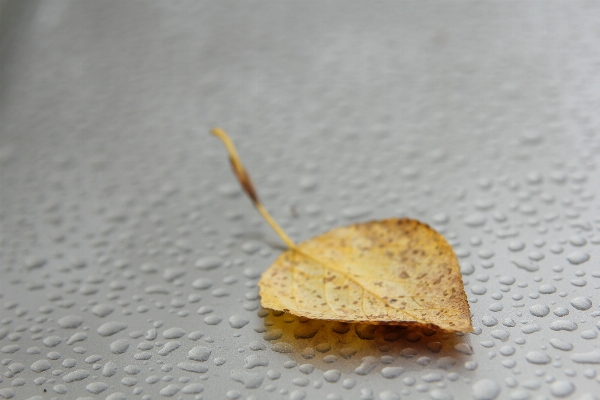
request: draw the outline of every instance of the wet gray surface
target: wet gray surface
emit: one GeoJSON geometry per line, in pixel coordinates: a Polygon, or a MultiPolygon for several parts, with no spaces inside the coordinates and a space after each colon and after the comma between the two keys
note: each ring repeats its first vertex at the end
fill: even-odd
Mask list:
{"type": "Polygon", "coordinates": [[[349,399],[492,399],[597,398],[600,232],[599,185],[600,2],[362,2],[343,3],[76,1],[37,2],[7,1],[0,3],[0,179],[1,221],[0,398],[62,398],[349,399]],[[438,332],[345,326],[273,314],[260,308],[256,281],[281,251],[278,240],[237,187],[221,144],[207,132],[216,124],[230,132],[267,208],[297,242],[346,223],[405,216],[428,222],[447,238],[459,256],[476,332],[462,336],[438,332]]]}

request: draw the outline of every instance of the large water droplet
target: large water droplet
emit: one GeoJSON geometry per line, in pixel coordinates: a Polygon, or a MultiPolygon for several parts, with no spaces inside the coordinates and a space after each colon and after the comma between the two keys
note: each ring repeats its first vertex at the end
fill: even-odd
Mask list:
{"type": "Polygon", "coordinates": [[[106,336],[111,336],[127,328],[127,325],[123,323],[116,321],[112,321],[106,323],[102,325],[97,329],[97,333],[101,336],[108,337],[106,336]]]}
{"type": "Polygon", "coordinates": [[[586,297],[576,297],[571,300],[571,305],[575,308],[582,311],[590,309],[592,307],[592,303],[590,299],[586,297]]]}
{"type": "Polygon", "coordinates": [[[531,351],[527,353],[525,357],[528,362],[535,364],[546,364],[551,362],[551,357],[546,354],[536,351],[531,351]]]}
{"type": "Polygon", "coordinates": [[[501,390],[500,386],[494,381],[488,378],[477,381],[472,387],[472,394],[475,400],[492,400],[496,398],[499,394],[501,390]]]}
{"type": "Polygon", "coordinates": [[[236,329],[240,329],[242,328],[249,323],[248,319],[242,316],[238,315],[234,315],[229,318],[229,323],[232,328],[236,329]]]}
{"type": "Polygon", "coordinates": [[[83,319],[79,316],[75,315],[67,315],[57,320],[58,325],[62,328],[67,329],[74,329],[78,327],[83,323],[83,319]]]}
{"type": "Polygon", "coordinates": [[[544,317],[548,315],[550,311],[548,306],[541,304],[535,304],[537,305],[533,305],[530,309],[530,313],[535,316],[538,317],[544,317]]]}
{"type": "Polygon", "coordinates": [[[338,370],[333,369],[325,372],[323,374],[324,379],[326,382],[333,383],[337,382],[340,378],[342,373],[338,370]]]}
{"type": "Polygon", "coordinates": [[[577,265],[587,262],[590,258],[590,255],[587,253],[577,251],[572,253],[567,256],[567,260],[572,264],[577,265]]]}
{"type": "Polygon", "coordinates": [[[577,330],[578,326],[575,322],[567,320],[555,320],[557,321],[553,321],[550,325],[550,329],[557,331],[563,330],[568,331],[572,331],[577,330]]]}
{"type": "Polygon", "coordinates": [[[587,353],[577,353],[572,355],[571,358],[572,361],[577,363],[590,364],[600,364],[600,349],[596,349],[592,351],[587,353]]]}
{"type": "Polygon", "coordinates": [[[550,389],[552,394],[557,397],[564,397],[568,396],[574,392],[575,386],[571,382],[564,380],[554,381],[550,386],[550,389]]]}

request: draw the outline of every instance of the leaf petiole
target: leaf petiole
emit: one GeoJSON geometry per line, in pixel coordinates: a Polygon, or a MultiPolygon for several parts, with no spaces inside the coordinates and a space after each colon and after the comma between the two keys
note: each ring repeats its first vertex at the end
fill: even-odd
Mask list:
{"type": "Polygon", "coordinates": [[[211,130],[211,133],[219,138],[225,146],[229,154],[232,168],[240,184],[245,192],[252,201],[258,211],[272,228],[286,244],[290,249],[297,250],[297,246],[296,245],[276,222],[271,216],[261,203],[253,186],[250,177],[242,163],[232,142],[228,135],[220,128],[216,127],[211,130]]]}

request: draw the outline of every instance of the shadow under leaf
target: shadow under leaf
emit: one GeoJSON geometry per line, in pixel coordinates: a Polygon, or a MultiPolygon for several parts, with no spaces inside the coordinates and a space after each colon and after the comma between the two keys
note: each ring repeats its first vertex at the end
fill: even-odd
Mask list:
{"type": "Polygon", "coordinates": [[[406,325],[356,324],[322,320],[316,320],[299,317],[279,311],[263,309],[259,314],[264,317],[264,340],[271,342],[271,351],[286,354],[299,364],[310,363],[315,367],[324,371],[334,369],[347,373],[368,374],[378,363],[399,365],[406,371],[421,370],[425,367],[448,370],[458,363],[463,363],[468,360],[473,351],[466,336],[452,332],[438,331],[419,325],[406,325]]]}

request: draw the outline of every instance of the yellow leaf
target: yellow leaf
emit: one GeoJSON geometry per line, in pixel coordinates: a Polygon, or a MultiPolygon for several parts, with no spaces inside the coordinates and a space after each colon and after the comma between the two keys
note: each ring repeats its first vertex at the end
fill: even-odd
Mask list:
{"type": "Polygon", "coordinates": [[[336,320],[348,322],[397,324],[412,322],[448,330],[464,332],[472,331],[469,309],[456,257],[451,247],[441,235],[423,223],[408,219],[390,219],[381,221],[375,221],[338,228],[299,244],[296,249],[285,251],[263,275],[259,284],[262,307],[288,312],[300,316],[317,319],[336,320]]]}
{"type": "Polygon", "coordinates": [[[263,274],[259,283],[262,307],[288,312],[303,317],[347,322],[393,324],[418,324],[451,331],[469,332],[473,330],[467,301],[457,260],[452,248],[439,233],[419,221],[408,219],[391,219],[363,223],[337,228],[297,245],[280,228],[261,204],[249,178],[230,140],[222,130],[215,128],[212,132],[223,140],[229,152],[235,174],[258,210],[289,247],[263,274]]]}

